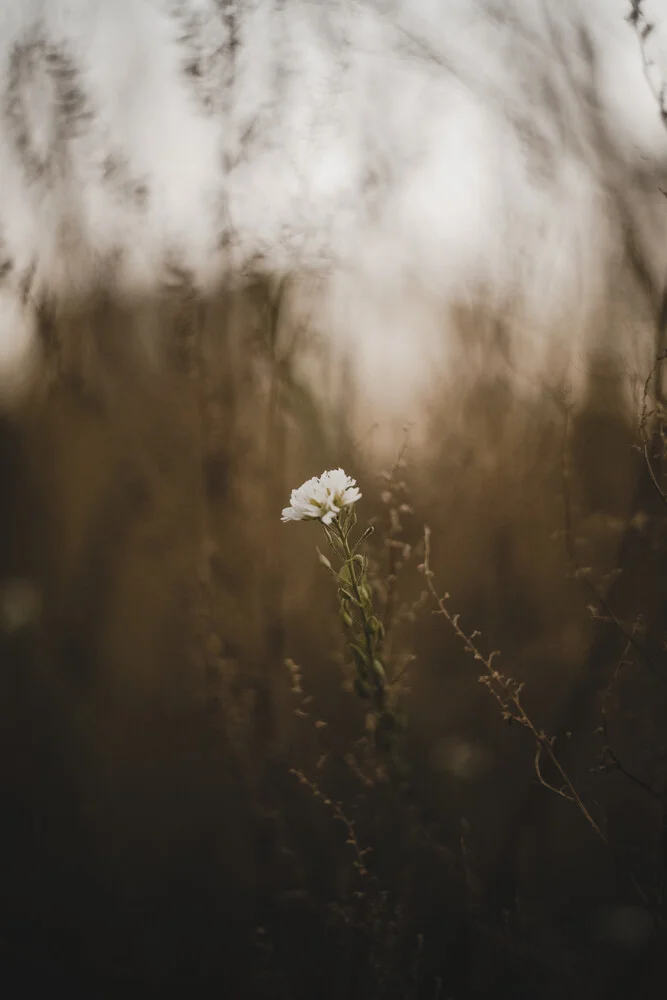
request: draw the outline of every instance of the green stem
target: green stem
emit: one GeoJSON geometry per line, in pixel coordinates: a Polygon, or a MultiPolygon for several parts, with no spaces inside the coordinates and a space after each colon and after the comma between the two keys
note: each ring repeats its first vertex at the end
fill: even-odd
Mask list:
{"type": "Polygon", "coordinates": [[[332,530],[340,544],[344,554],[345,563],[348,567],[352,592],[360,612],[369,666],[373,679],[375,689],[377,710],[383,711],[385,703],[385,693],[383,680],[378,674],[374,666],[376,655],[376,639],[361,591],[354,560],[354,554],[350,547],[348,539],[348,533],[337,520],[332,526],[332,530]]]}

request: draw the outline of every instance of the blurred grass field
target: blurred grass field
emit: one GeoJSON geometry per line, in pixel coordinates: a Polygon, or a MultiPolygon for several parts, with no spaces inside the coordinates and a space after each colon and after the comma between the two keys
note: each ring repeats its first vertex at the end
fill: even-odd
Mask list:
{"type": "Polygon", "coordinates": [[[58,984],[74,995],[321,998],[657,997],[664,966],[664,932],[655,924],[664,873],[665,571],[664,506],[647,473],[636,430],[617,405],[627,373],[599,366],[583,410],[573,413],[557,391],[525,403],[491,363],[472,372],[459,401],[443,394],[418,445],[397,433],[394,454],[407,442],[400,475],[411,510],[401,515],[398,539],[412,550],[398,581],[400,603],[411,605],[424,588],[417,568],[424,523],[432,529],[435,579],[487,650],[500,649],[503,669],[523,682],[530,712],[556,743],[573,778],[657,906],[650,914],[621,866],[569,804],[538,785],[530,737],[504,721],[478,679],[479,669],[427,603],[397,630],[393,642],[416,658],[410,668],[404,753],[410,776],[399,795],[378,775],[364,745],[364,707],[349,689],[333,591],[315,555],[317,525],[283,525],[278,518],[293,486],[340,464],[362,487],[359,520],[377,519],[371,549],[381,601],[391,569],[389,464],[374,457],[372,433],[344,366],[323,355],[330,391],[323,394],[299,373],[299,339],[282,323],[277,299],[259,285],[234,300],[203,304],[185,294],[125,311],[108,304],[45,327],[48,360],[42,387],[2,431],[0,754],[4,806],[0,960],[15,997],[58,984]],[[348,829],[289,769],[301,771],[353,820],[360,845],[369,847],[369,877],[360,877],[348,829]],[[601,760],[603,709],[616,753],[652,792],[601,760]],[[294,693],[287,659],[300,667],[302,693],[294,693]],[[144,358],[158,332],[161,363],[144,358]]]}

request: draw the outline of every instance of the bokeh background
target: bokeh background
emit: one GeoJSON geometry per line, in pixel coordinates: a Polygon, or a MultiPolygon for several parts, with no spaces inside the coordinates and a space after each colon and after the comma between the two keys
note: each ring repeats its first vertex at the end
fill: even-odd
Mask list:
{"type": "MultiPolygon", "coordinates": [[[[664,973],[661,882],[664,877],[665,507],[648,473],[635,420],[619,402],[629,389],[639,399],[644,378],[592,357],[586,401],[575,409],[557,384],[527,403],[494,368],[494,339],[483,341],[490,366],[432,403],[420,445],[411,444],[410,427],[395,437],[393,461],[378,461],[343,364],[323,355],[336,391],[318,394],[299,374],[294,325],[281,307],[281,289],[259,284],[232,298],[202,303],[182,288],[168,299],[123,310],[104,300],[87,312],[42,325],[47,360],[38,390],[1,429],[0,717],[3,818],[0,958],[12,997],[56,986],[78,996],[467,997],[655,997],[664,973]],[[417,608],[392,635],[394,650],[414,655],[402,704],[407,718],[401,753],[409,769],[401,790],[389,787],[365,745],[364,707],[351,690],[331,580],[316,560],[319,526],[278,521],[292,486],[339,463],[361,484],[359,519],[377,525],[370,547],[380,607],[396,561],[387,539],[401,543],[396,603],[417,608]],[[538,726],[555,737],[559,755],[618,854],[601,843],[574,806],[536,782],[532,737],[507,721],[478,679],[478,666],[428,602],[420,602],[423,524],[431,526],[436,583],[485,650],[500,649],[502,670],[525,683],[524,702],[538,726]],[[371,872],[360,876],[347,828],[290,770],[299,770],[352,819],[371,872]],[[165,362],[156,367],[145,353],[151,329],[160,330],[165,362]],[[644,786],[610,765],[605,743],[644,786]]],[[[635,315],[654,316],[659,350],[660,309],[637,293],[635,315]]],[[[472,351],[479,318],[461,318],[472,351]]],[[[659,432],[649,453],[660,481],[659,432]]]]}
{"type": "Polygon", "coordinates": [[[638,44],[625,0],[419,4],[166,4],[99,6],[98,19],[69,4],[0,5],[5,107],[0,123],[0,382],[0,479],[0,978],[5,996],[256,998],[284,1000],[650,1000],[664,996],[667,865],[667,658],[663,366],[667,312],[667,134],[660,116],[664,23],[638,44]],[[392,765],[374,748],[367,705],[355,695],[331,579],[317,559],[320,526],[279,522],[292,487],[338,465],[358,480],[377,609],[392,625],[384,651],[403,723],[392,765]],[[579,793],[585,812],[562,794],[562,777],[478,680],[482,669],[424,591],[424,526],[430,528],[435,588],[504,673],[523,685],[522,703],[579,793]],[[34,325],[42,358],[28,380],[34,325]]]}

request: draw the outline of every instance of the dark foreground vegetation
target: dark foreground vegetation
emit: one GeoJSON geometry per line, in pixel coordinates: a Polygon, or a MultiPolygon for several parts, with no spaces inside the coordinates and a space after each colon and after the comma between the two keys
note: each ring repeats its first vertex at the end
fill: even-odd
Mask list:
{"type": "Polygon", "coordinates": [[[102,311],[69,354],[51,344],[51,379],[19,419],[3,427],[0,454],[1,503],[0,766],[2,773],[0,962],[4,996],[20,998],[57,988],[70,997],[253,997],[286,1000],[657,998],[664,995],[666,957],[667,801],[666,507],[658,378],[648,383],[646,422],[638,429],[617,414],[622,375],[606,369],[591,378],[589,404],[575,415],[557,393],[520,405],[504,380],[478,377],[455,421],[448,401],[432,416],[431,446],[419,453],[398,439],[394,466],[375,468],[369,443],[354,440],[346,421],[351,405],[321,413],[280,352],[276,316],[259,295],[242,352],[213,306],[204,317],[185,300],[166,305],[160,322],[173,334],[167,374],[142,376],[130,353],[127,318],[102,311]],[[279,516],[292,486],[337,464],[357,478],[364,494],[357,515],[377,528],[366,548],[401,727],[390,751],[376,747],[367,703],[355,694],[330,578],[315,556],[322,529],[314,524],[280,525],[279,516]],[[435,613],[444,591],[457,622],[435,613]],[[424,524],[430,527],[431,554],[425,568],[424,524]]]}

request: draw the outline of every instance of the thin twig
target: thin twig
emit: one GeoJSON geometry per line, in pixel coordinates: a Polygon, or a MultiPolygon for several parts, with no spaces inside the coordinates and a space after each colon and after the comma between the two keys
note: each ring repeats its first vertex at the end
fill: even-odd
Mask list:
{"type": "Polygon", "coordinates": [[[361,878],[370,874],[364,857],[372,851],[370,847],[361,847],[357,838],[354,823],[344,812],[341,803],[333,800],[324,794],[316,783],[310,780],[301,770],[290,768],[289,772],[297,778],[300,784],[308,788],[315,798],[319,799],[330,811],[335,819],[343,824],[347,833],[346,843],[353,848],[355,856],[355,865],[361,878]]]}
{"type": "Polygon", "coordinates": [[[612,690],[629,653],[631,646],[628,642],[618,662],[605,692],[602,706],[600,731],[604,739],[603,754],[603,767],[606,762],[604,758],[612,762],[614,768],[658,802],[664,803],[663,797],[649,784],[629,769],[622,761],[613,748],[610,734],[609,717],[609,703],[612,690]]]}
{"type": "Polygon", "coordinates": [[[631,11],[627,19],[634,28],[638,39],[644,75],[656,99],[663,122],[667,123],[667,88],[664,81],[657,87],[651,76],[651,71],[658,68],[654,60],[648,56],[645,46],[645,42],[655,29],[655,24],[649,20],[645,13],[643,0],[630,0],[631,11]]]}
{"type": "Polygon", "coordinates": [[[657,923],[664,929],[665,921],[659,909],[639,883],[623,857],[611,843],[600,825],[595,819],[578,792],[554,750],[553,739],[535,725],[524,709],[521,699],[522,684],[500,673],[494,665],[494,659],[499,655],[496,650],[487,656],[481,652],[475,642],[476,632],[468,634],[461,627],[458,614],[452,614],[446,605],[449,595],[439,595],[434,583],[434,574],[430,567],[430,528],[424,526],[424,561],[421,568],[426,580],[426,585],[437,606],[436,614],[443,616],[462,643],[466,651],[482,664],[487,674],[480,679],[499,703],[505,721],[517,723],[530,732],[536,744],[535,768],[538,779],[544,787],[575,804],[579,811],[601,842],[605,845],[617,862],[621,864],[639,897],[652,914],[657,923]],[[545,754],[563,782],[562,787],[558,788],[544,779],[541,769],[541,756],[545,754]]]}
{"type": "Polygon", "coordinates": [[[616,614],[606,598],[590,579],[575,554],[573,534],[570,483],[570,473],[568,459],[570,445],[571,423],[570,409],[566,406],[565,413],[562,477],[564,510],[564,535],[567,554],[576,578],[580,580],[603,611],[604,616],[598,614],[596,608],[592,606],[592,615],[599,620],[612,622],[624,637],[641,657],[656,677],[662,678],[662,673],[649,652],[638,639],[633,629],[628,627],[616,614]]]}
{"type": "Polygon", "coordinates": [[[647,432],[647,423],[653,412],[648,410],[648,396],[651,383],[662,362],[667,359],[667,351],[662,351],[656,358],[655,362],[645,381],[643,390],[641,414],[639,425],[639,429],[642,440],[642,448],[647,468],[652,482],[663,504],[667,507],[667,495],[661,487],[655,474],[649,452],[650,436],[647,432]]]}
{"type": "Polygon", "coordinates": [[[504,718],[508,721],[518,723],[529,731],[537,744],[536,761],[536,773],[542,785],[575,803],[582,814],[599,838],[608,844],[605,834],[588,809],[564,769],[553,748],[553,741],[542,730],[537,728],[524,709],[521,699],[522,685],[500,673],[494,665],[494,660],[498,653],[494,652],[487,656],[480,651],[474,640],[474,633],[470,635],[461,628],[458,615],[450,613],[445,602],[449,595],[439,596],[433,581],[434,574],[430,567],[430,530],[427,525],[424,529],[424,543],[425,547],[423,569],[427,587],[437,604],[438,611],[447,621],[462,642],[465,648],[486,670],[487,676],[483,681],[502,708],[504,718]],[[543,779],[540,767],[540,759],[544,752],[564,783],[560,790],[543,779]]]}

